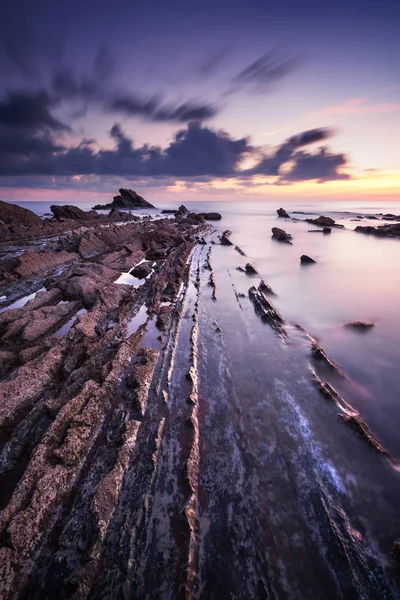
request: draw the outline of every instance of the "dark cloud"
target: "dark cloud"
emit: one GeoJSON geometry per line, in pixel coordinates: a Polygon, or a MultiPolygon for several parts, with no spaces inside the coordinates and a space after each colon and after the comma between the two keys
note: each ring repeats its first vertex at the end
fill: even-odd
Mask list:
{"type": "Polygon", "coordinates": [[[308,154],[298,149],[329,136],[328,130],[310,130],[290,138],[269,155],[264,157],[255,168],[244,171],[240,170],[240,165],[246,156],[259,155],[260,149],[252,147],[247,138],[234,139],[224,131],[217,131],[194,121],[176,133],[172,142],[166,148],[144,145],[136,148],[133,140],[126,135],[118,123],[110,129],[110,137],[115,141],[115,147],[109,150],[103,149],[95,150],[95,140],[83,138],[77,146],[68,148],[57,144],[49,132],[11,138],[2,141],[3,130],[0,128],[0,176],[39,176],[70,177],[75,175],[116,176],[127,178],[171,178],[205,182],[214,178],[229,178],[236,177],[245,179],[258,174],[274,176],[281,182],[315,179],[322,181],[348,177],[338,173],[338,168],[347,164],[343,154],[330,154],[325,148],[314,154],[308,154]],[[289,161],[294,163],[290,172],[284,175],[280,174],[280,168],[289,161]]]}
{"type": "Polygon", "coordinates": [[[175,107],[171,106],[161,106],[159,96],[154,96],[145,101],[138,98],[132,95],[116,96],[108,105],[109,112],[123,114],[127,116],[141,116],[153,121],[158,122],[166,121],[169,122],[186,122],[194,120],[206,120],[216,115],[217,109],[213,105],[190,102],[183,103],[175,107]]]}
{"type": "Polygon", "coordinates": [[[293,158],[294,164],[291,170],[280,178],[282,181],[289,182],[312,180],[316,180],[320,183],[327,181],[345,179],[350,179],[349,174],[341,173],[337,170],[346,165],[347,161],[344,154],[337,154],[331,153],[325,148],[321,148],[317,153],[308,153],[301,151],[294,154],[293,158]]]}
{"type": "Polygon", "coordinates": [[[332,130],[325,128],[318,128],[305,131],[289,138],[274,151],[273,153],[263,157],[261,161],[253,168],[245,172],[245,174],[252,175],[256,175],[277,176],[281,167],[286,163],[293,158],[294,152],[300,148],[316,142],[322,141],[332,136],[332,130]]]}
{"type": "Polygon", "coordinates": [[[299,59],[295,57],[287,58],[280,58],[274,50],[263,55],[254,61],[238,73],[233,79],[233,84],[242,87],[249,87],[252,91],[261,92],[268,90],[270,85],[283,78],[295,70],[299,64],[299,59]]]}
{"type": "Polygon", "coordinates": [[[0,101],[0,124],[9,128],[30,131],[44,130],[61,131],[70,129],[69,127],[61,122],[52,115],[51,110],[54,105],[54,101],[46,91],[39,91],[37,92],[10,92],[4,99],[0,101]]]}

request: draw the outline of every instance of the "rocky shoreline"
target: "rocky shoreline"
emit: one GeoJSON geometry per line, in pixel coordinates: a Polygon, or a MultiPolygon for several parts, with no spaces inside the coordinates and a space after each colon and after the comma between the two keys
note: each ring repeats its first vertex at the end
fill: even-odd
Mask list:
{"type": "Polygon", "coordinates": [[[149,389],[157,365],[160,370],[180,319],[182,289],[187,287],[191,253],[199,240],[211,230],[203,218],[190,213],[157,220],[138,217],[112,209],[109,215],[86,213],[75,207],[52,207],[54,218],[43,220],[25,209],[1,202],[0,213],[3,243],[0,248],[0,296],[2,300],[0,318],[1,359],[0,404],[0,483],[3,491],[0,518],[0,596],[10,598],[27,590],[42,573],[42,561],[50,550],[54,527],[60,527],[60,510],[71,503],[92,461],[96,448],[103,446],[104,458],[92,482],[92,503],[69,523],[72,529],[53,558],[53,573],[61,574],[72,590],[78,585],[81,592],[90,584],[92,571],[96,567],[106,526],[117,505],[122,482],[148,400],[149,389]],[[78,531],[84,514],[97,532],[84,560],[70,546],[83,539],[78,531]]]}

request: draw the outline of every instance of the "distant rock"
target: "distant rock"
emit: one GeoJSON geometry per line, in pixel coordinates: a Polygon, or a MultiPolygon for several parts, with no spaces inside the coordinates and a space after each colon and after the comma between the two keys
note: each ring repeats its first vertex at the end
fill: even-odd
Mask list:
{"type": "Polygon", "coordinates": [[[311,230],[307,231],[310,232],[317,233],[330,234],[331,232],[331,228],[329,227],[324,227],[323,229],[311,230]]]}
{"type": "Polygon", "coordinates": [[[278,208],[277,211],[278,217],[283,218],[290,218],[289,214],[282,208],[278,208]]]}
{"type": "Polygon", "coordinates": [[[377,237],[385,237],[400,238],[400,223],[393,224],[389,224],[376,227],[372,226],[357,226],[355,229],[356,232],[373,235],[377,237]]]}
{"type": "Polygon", "coordinates": [[[292,236],[286,232],[282,229],[273,226],[272,231],[272,237],[278,241],[282,242],[289,243],[291,244],[292,236]]]}
{"type": "Polygon", "coordinates": [[[207,213],[200,213],[204,218],[206,220],[220,220],[222,219],[222,215],[220,213],[214,212],[209,212],[207,213]]]}
{"type": "Polygon", "coordinates": [[[121,188],[119,191],[120,195],[114,197],[113,202],[105,205],[95,205],[94,210],[120,209],[124,210],[141,209],[141,208],[148,209],[152,209],[156,208],[133,190],[121,188]]]}
{"type": "Polygon", "coordinates": [[[331,232],[331,228],[329,227],[324,227],[322,231],[323,234],[330,234],[331,232]]]}
{"type": "Polygon", "coordinates": [[[300,258],[301,263],[304,264],[316,264],[316,261],[307,255],[302,255],[300,258]]]}
{"type": "Polygon", "coordinates": [[[376,325],[372,322],[353,321],[355,322],[350,322],[345,325],[346,327],[355,329],[360,330],[368,330],[375,326],[376,325]]]}
{"type": "Polygon", "coordinates": [[[247,263],[245,266],[245,270],[247,274],[257,274],[257,270],[255,268],[251,263],[247,263]]]}
{"type": "Polygon", "coordinates": [[[315,225],[322,227],[330,227],[343,228],[345,227],[341,224],[336,223],[335,220],[329,217],[323,216],[321,216],[315,219],[306,219],[306,222],[315,225]]]}
{"type": "Polygon", "coordinates": [[[336,222],[332,218],[324,216],[321,216],[315,219],[306,219],[306,221],[315,225],[324,226],[334,226],[336,222]]]}
{"type": "Polygon", "coordinates": [[[188,214],[190,211],[183,205],[181,205],[178,209],[178,214],[183,215],[188,214]]]}

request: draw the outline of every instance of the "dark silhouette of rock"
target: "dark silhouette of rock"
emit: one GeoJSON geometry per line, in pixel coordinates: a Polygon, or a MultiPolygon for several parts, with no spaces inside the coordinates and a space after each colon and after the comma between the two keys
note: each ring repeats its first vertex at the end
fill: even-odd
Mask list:
{"type": "Polygon", "coordinates": [[[263,280],[261,280],[259,285],[258,289],[265,294],[271,295],[272,296],[276,296],[276,294],[270,286],[263,280]]]}
{"type": "Polygon", "coordinates": [[[278,241],[286,243],[292,243],[291,240],[292,240],[292,236],[280,228],[274,227],[272,229],[272,237],[278,241]]]}
{"type": "Polygon", "coordinates": [[[246,273],[251,274],[257,274],[257,272],[255,268],[251,263],[247,263],[245,266],[245,269],[246,273]]]}
{"type": "Polygon", "coordinates": [[[178,214],[183,215],[185,215],[189,213],[190,211],[183,205],[181,205],[178,209],[178,214]]]}
{"type": "Polygon", "coordinates": [[[355,229],[356,232],[373,235],[377,237],[383,237],[400,238],[400,222],[395,224],[389,224],[381,226],[376,227],[372,226],[357,226],[355,229]]]}
{"type": "Polygon", "coordinates": [[[228,246],[229,246],[233,245],[228,236],[232,233],[228,230],[227,230],[223,232],[220,239],[221,245],[228,246]]]}
{"type": "Polygon", "coordinates": [[[316,261],[307,255],[302,255],[300,258],[301,263],[304,264],[316,264],[316,261]]]}
{"type": "Polygon", "coordinates": [[[105,205],[96,205],[93,210],[100,210],[113,209],[113,208],[125,210],[139,209],[143,208],[152,209],[156,208],[133,190],[121,188],[119,191],[120,195],[114,197],[113,202],[105,205]]]}
{"type": "Polygon", "coordinates": [[[324,235],[325,234],[330,234],[331,232],[331,228],[329,227],[324,227],[322,231],[324,235]]]}
{"type": "Polygon", "coordinates": [[[315,225],[324,226],[334,226],[336,222],[332,218],[324,216],[321,216],[315,219],[306,219],[306,221],[315,225]]]}
{"type": "Polygon", "coordinates": [[[375,324],[372,322],[352,321],[354,322],[350,322],[345,325],[346,327],[364,331],[371,329],[375,324]]]}
{"type": "Polygon", "coordinates": [[[222,219],[222,215],[220,213],[214,212],[209,212],[207,213],[200,213],[204,218],[206,220],[220,220],[222,219]]]}
{"type": "Polygon", "coordinates": [[[290,218],[289,214],[283,208],[279,208],[278,210],[277,208],[278,217],[283,218],[290,218]]]}

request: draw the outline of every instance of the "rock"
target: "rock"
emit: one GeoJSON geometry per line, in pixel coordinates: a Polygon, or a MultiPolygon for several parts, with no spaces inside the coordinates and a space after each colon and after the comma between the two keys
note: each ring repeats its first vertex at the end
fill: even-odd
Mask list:
{"type": "Polygon", "coordinates": [[[291,244],[292,236],[280,228],[274,227],[272,229],[272,238],[278,241],[291,244]]]}
{"type": "Polygon", "coordinates": [[[139,278],[137,279],[142,279],[147,277],[151,272],[152,268],[152,263],[149,261],[145,261],[138,265],[133,268],[130,273],[135,277],[139,278]]]}
{"type": "Polygon", "coordinates": [[[376,325],[372,322],[353,321],[355,322],[350,322],[345,325],[347,327],[359,330],[366,330],[370,329],[376,325]]]}
{"type": "Polygon", "coordinates": [[[234,244],[229,240],[228,236],[229,236],[231,232],[230,232],[227,230],[226,232],[225,230],[221,236],[220,241],[221,245],[228,246],[230,246],[234,244]]]}
{"type": "Polygon", "coordinates": [[[289,214],[282,208],[278,208],[277,211],[278,217],[283,218],[290,218],[289,214]]]}
{"type": "Polygon", "coordinates": [[[187,215],[190,211],[183,205],[181,205],[178,209],[178,214],[183,215],[187,215]]]}
{"type": "Polygon", "coordinates": [[[257,272],[255,268],[251,263],[247,263],[245,266],[245,270],[247,274],[257,274],[257,272]]]}
{"type": "Polygon", "coordinates": [[[330,234],[331,232],[331,228],[329,227],[324,227],[322,231],[323,234],[330,234]]]}
{"type": "Polygon", "coordinates": [[[304,264],[316,264],[316,261],[307,255],[302,255],[300,258],[301,263],[304,264]]]}
{"type": "Polygon", "coordinates": [[[91,211],[91,213],[88,213],[75,206],[69,205],[57,206],[59,205],[51,205],[50,209],[57,220],[66,219],[78,221],[82,221],[90,219],[94,217],[94,216],[98,217],[99,216],[95,211],[91,211]]]}
{"type": "Polygon", "coordinates": [[[256,313],[261,317],[261,319],[267,322],[282,336],[286,336],[286,332],[284,328],[285,321],[277,310],[263,292],[253,286],[249,290],[249,299],[253,302],[256,313]]]}
{"type": "Polygon", "coordinates": [[[209,212],[207,213],[200,213],[206,221],[207,220],[220,220],[222,219],[222,215],[220,213],[214,212],[209,212]]]}
{"type": "Polygon", "coordinates": [[[306,221],[315,225],[322,226],[335,226],[335,222],[332,218],[324,216],[321,216],[315,219],[306,219],[306,221]]]}
{"type": "Polygon", "coordinates": [[[97,205],[92,209],[97,210],[113,209],[114,208],[118,209],[127,210],[144,208],[150,209],[148,208],[154,209],[155,207],[134,191],[130,189],[121,188],[119,191],[120,195],[114,197],[113,202],[105,205],[97,205]]]}
{"type": "Polygon", "coordinates": [[[268,284],[263,280],[261,280],[259,285],[258,289],[265,294],[276,296],[276,294],[268,284]]]}
{"type": "Polygon", "coordinates": [[[245,254],[243,250],[239,247],[236,244],[235,249],[240,255],[245,256],[245,254]]]}
{"type": "Polygon", "coordinates": [[[357,226],[355,229],[356,232],[373,235],[377,237],[383,237],[400,238],[400,223],[396,223],[394,224],[388,224],[381,226],[376,227],[372,226],[357,226]]]}

